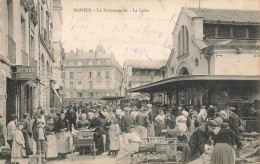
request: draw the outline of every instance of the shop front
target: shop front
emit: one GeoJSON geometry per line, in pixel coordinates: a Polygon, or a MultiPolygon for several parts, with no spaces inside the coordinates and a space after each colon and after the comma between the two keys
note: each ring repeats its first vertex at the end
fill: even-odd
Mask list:
{"type": "Polygon", "coordinates": [[[36,108],[35,100],[37,97],[35,91],[36,93],[36,88],[38,85],[37,78],[36,67],[22,66],[18,65],[20,66],[13,66],[11,67],[12,71],[12,78],[7,78],[7,87],[6,91],[7,95],[6,111],[7,121],[8,123],[10,120],[10,116],[15,113],[18,117],[18,121],[22,120],[22,117],[24,113],[29,113],[32,117],[33,113],[33,110],[37,109],[36,108]]]}

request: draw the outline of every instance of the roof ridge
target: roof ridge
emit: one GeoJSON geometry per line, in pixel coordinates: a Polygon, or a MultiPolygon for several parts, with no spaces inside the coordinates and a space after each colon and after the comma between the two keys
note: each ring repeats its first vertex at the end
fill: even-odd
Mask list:
{"type": "Polygon", "coordinates": [[[226,9],[214,8],[216,9],[212,8],[199,8],[201,9],[197,8],[188,7],[188,9],[195,10],[211,11],[213,12],[214,11],[224,11],[239,12],[245,12],[249,13],[247,12],[252,13],[259,13],[260,15],[260,10],[246,10],[232,9],[226,9]]]}

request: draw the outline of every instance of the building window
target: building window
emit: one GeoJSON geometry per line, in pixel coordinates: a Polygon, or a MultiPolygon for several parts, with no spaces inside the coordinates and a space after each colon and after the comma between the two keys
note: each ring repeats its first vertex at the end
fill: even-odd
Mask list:
{"type": "Polygon", "coordinates": [[[97,81],[97,88],[101,88],[101,81],[97,81]]]}
{"type": "Polygon", "coordinates": [[[82,98],[82,92],[78,92],[78,93],[77,97],[80,98],[82,98]]]}
{"type": "Polygon", "coordinates": [[[98,98],[101,98],[101,92],[98,92],[97,95],[98,98]]]}
{"type": "Polygon", "coordinates": [[[228,25],[219,25],[218,28],[218,37],[221,38],[230,38],[230,26],[228,25]]]}
{"type": "Polygon", "coordinates": [[[74,66],[74,61],[69,61],[69,66],[74,66]]]}
{"type": "Polygon", "coordinates": [[[91,92],[89,92],[89,97],[92,98],[93,98],[93,93],[91,92]]]}
{"type": "Polygon", "coordinates": [[[82,79],[82,72],[78,72],[78,79],[82,79]]]}
{"type": "Polygon", "coordinates": [[[106,81],[106,88],[110,88],[110,82],[108,81],[106,81]]]}
{"type": "Polygon", "coordinates": [[[13,36],[13,22],[14,24],[13,19],[13,0],[7,0],[7,4],[8,14],[8,36],[9,34],[12,38],[13,36]]]}
{"type": "Polygon", "coordinates": [[[82,66],[83,64],[82,60],[78,60],[77,65],[78,66],[82,66]]]}
{"type": "Polygon", "coordinates": [[[246,26],[241,25],[239,26],[234,26],[233,30],[233,34],[234,38],[246,38],[246,26]]]}
{"type": "Polygon", "coordinates": [[[82,81],[78,81],[78,87],[77,85],[78,89],[82,89],[82,81]]]}
{"type": "Polygon", "coordinates": [[[89,79],[92,79],[93,75],[93,72],[89,72],[89,79]]]}
{"type": "Polygon", "coordinates": [[[108,62],[105,64],[110,65],[111,61],[110,63],[110,60],[105,60],[108,62]]]}
{"type": "Polygon", "coordinates": [[[110,96],[110,93],[108,92],[106,92],[106,96],[110,96]]]}
{"type": "Polygon", "coordinates": [[[64,72],[62,72],[62,78],[65,79],[66,79],[66,73],[64,72]]]}
{"type": "Polygon", "coordinates": [[[198,58],[195,58],[195,62],[194,60],[195,66],[197,66],[199,65],[199,61],[198,58]]]}
{"type": "Polygon", "coordinates": [[[25,20],[21,15],[21,26],[22,40],[22,49],[25,53],[26,51],[26,24],[25,20]]]}
{"type": "Polygon", "coordinates": [[[189,41],[188,37],[189,39],[188,35],[188,31],[187,27],[183,25],[180,30],[179,33],[178,40],[179,56],[184,55],[188,53],[188,45],[189,47],[188,42],[189,41]]]}
{"type": "Polygon", "coordinates": [[[105,78],[110,78],[110,71],[106,71],[105,78]]]}
{"type": "Polygon", "coordinates": [[[97,60],[97,65],[101,65],[101,60],[97,60]]]}
{"type": "Polygon", "coordinates": [[[215,38],[215,26],[211,24],[204,24],[203,27],[203,33],[205,38],[215,38]]]}
{"type": "MultiPolygon", "coordinates": [[[[35,43],[34,38],[35,37],[31,36],[31,40],[30,51],[30,57],[31,59],[35,59],[35,43]]],[[[36,66],[35,64],[34,66],[36,66]]]]}
{"type": "Polygon", "coordinates": [[[88,63],[88,65],[93,65],[93,60],[89,60],[88,63]]]}
{"type": "Polygon", "coordinates": [[[74,79],[74,72],[70,72],[70,79],[74,79]]]}
{"type": "Polygon", "coordinates": [[[134,69],[132,70],[133,74],[134,75],[140,75],[140,70],[138,69],[134,69]]]}
{"type": "Polygon", "coordinates": [[[99,72],[101,71],[97,72],[97,77],[100,78],[101,78],[101,72],[99,72]]]}
{"type": "Polygon", "coordinates": [[[74,89],[74,82],[70,82],[70,89],[74,89]]]}
{"type": "Polygon", "coordinates": [[[171,74],[174,74],[174,67],[171,67],[171,74]]]}
{"type": "Polygon", "coordinates": [[[254,25],[250,26],[248,28],[248,35],[250,36],[247,36],[251,39],[259,39],[260,37],[259,38],[260,34],[260,26],[254,25]]]}
{"type": "Polygon", "coordinates": [[[89,89],[93,89],[93,82],[91,81],[89,81],[89,89]]]}
{"type": "Polygon", "coordinates": [[[70,98],[74,98],[74,93],[72,92],[70,92],[70,98]]]}

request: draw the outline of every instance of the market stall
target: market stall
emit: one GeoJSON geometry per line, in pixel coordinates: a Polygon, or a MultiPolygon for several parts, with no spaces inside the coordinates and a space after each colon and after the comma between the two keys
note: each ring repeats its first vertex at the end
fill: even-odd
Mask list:
{"type": "Polygon", "coordinates": [[[81,147],[82,151],[82,155],[85,155],[85,150],[86,152],[85,148],[89,148],[89,151],[93,153],[93,155],[95,160],[96,152],[95,143],[93,139],[94,130],[92,129],[85,129],[83,130],[77,131],[73,136],[73,154],[76,149],[80,149],[81,147]]]}

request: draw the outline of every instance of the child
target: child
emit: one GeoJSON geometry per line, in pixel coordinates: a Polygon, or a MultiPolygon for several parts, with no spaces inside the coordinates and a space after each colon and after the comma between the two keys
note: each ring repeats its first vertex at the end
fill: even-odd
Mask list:
{"type": "Polygon", "coordinates": [[[26,151],[21,149],[25,149],[25,142],[24,137],[22,131],[22,130],[24,126],[25,125],[21,122],[20,122],[18,123],[17,124],[16,129],[14,133],[12,147],[11,158],[11,162],[18,163],[22,163],[22,151],[24,151],[24,152],[26,151]]]}
{"type": "Polygon", "coordinates": [[[157,126],[155,127],[157,127],[155,131],[156,131],[156,136],[159,137],[161,136],[161,132],[164,128],[165,130],[165,116],[163,110],[159,110],[159,115],[157,115],[156,119],[155,117],[155,122],[157,126]]]}
{"type": "Polygon", "coordinates": [[[110,125],[109,132],[109,137],[110,141],[109,148],[112,156],[113,155],[117,155],[118,151],[120,147],[119,137],[120,131],[119,126],[117,122],[117,119],[116,118],[112,118],[111,121],[112,124],[110,125]]]}
{"type": "Polygon", "coordinates": [[[49,118],[49,123],[45,126],[47,138],[47,143],[46,158],[54,158],[58,157],[57,148],[57,139],[55,133],[55,129],[54,122],[53,118],[49,118]]]}
{"type": "Polygon", "coordinates": [[[44,121],[41,119],[36,119],[35,122],[36,120],[36,125],[33,130],[33,137],[36,143],[36,148],[37,148],[36,152],[37,156],[37,160],[39,163],[39,157],[41,157],[41,162],[45,164],[46,162],[45,156],[46,150],[46,140],[47,142],[46,134],[44,126],[45,126],[45,121],[44,121]]]}

